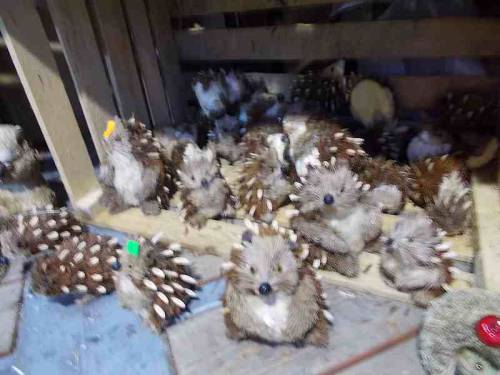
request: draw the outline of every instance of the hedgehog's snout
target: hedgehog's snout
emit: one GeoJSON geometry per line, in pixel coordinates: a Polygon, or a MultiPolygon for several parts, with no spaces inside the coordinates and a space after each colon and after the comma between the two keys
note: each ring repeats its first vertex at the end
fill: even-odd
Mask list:
{"type": "Polygon", "coordinates": [[[324,204],[328,205],[332,205],[334,202],[334,198],[332,194],[325,194],[323,198],[323,200],[324,204]]]}
{"type": "Polygon", "coordinates": [[[201,181],[201,184],[202,188],[207,189],[208,189],[209,185],[208,180],[205,178],[204,177],[201,181]]]}
{"type": "Polygon", "coordinates": [[[263,295],[267,295],[272,292],[272,288],[270,284],[266,282],[265,282],[261,284],[260,283],[259,290],[258,288],[260,294],[263,295]]]}

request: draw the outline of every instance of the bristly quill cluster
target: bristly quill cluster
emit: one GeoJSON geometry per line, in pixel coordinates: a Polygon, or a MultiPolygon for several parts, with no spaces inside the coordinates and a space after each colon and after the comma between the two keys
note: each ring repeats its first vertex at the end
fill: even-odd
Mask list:
{"type": "Polygon", "coordinates": [[[118,266],[117,239],[85,233],[62,241],[57,250],[50,254],[45,254],[37,259],[32,274],[32,283],[34,291],[49,296],[58,296],[64,294],[87,294],[96,296],[111,293],[115,290],[112,270],[118,266]]]}
{"type": "Polygon", "coordinates": [[[359,254],[377,240],[381,232],[382,222],[382,213],[379,205],[375,204],[369,199],[364,199],[369,190],[370,186],[358,180],[358,176],[351,172],[345,163],[339,163],[339,166],[312,170],[303,184],[297,184],[298,192],[290,197],[296,204],[296,209],[290,212],[292,228],[296,231],[300,238],[310,245],[304,256],[305,260],[312,263],[314,267],[334,270],[348,277],[356,277],[359,272],[359,254]]]}
{"type": "Polygon", "coordinates": [[[302,264],[294,255],[297,237],[292,232],[278,227],[275,221],[272,226],[264,225],[260,227],[256,223],[246,222],[251,229],[243,234],[241,244],[235,244],[231,253],[230,262],[223,264],[223,270],[228,280],[223,301],[226,332],[229,338],[237,340],[250,339],[278,344],[292,343],[297,344],[310,344],[320,346],[327,346],[329,341],[328,328],[333,319],[326,306],[326,296],[317,277],[312,269],[302,264]]]}
{"type": "Polygon", "coordinates": [[[315,119],[306,115],[291,115],[285,117],[283,121],[284,132],[288,135],[290,143],[290,155],[295,164],[295,168],[299,177],[305,177],[310,169],[322,166],[325,163],[334,163],[337,158],[347,159],[345,160],[367,157],[366,152],[360,147],[364,139],[351,137],[349,133],[339,125],[329,120],[315,119]]]}
{"type": "Polygon", "coordinates": [[[7,254],[28,256],[35,255],[41,252],[51,251],[64,240],[72,237],[81,234],[84,228],[80,222],[73,217],[73,215],[64,208],[54,210],[52,206],[48,206],[45,210],[37,210],[13,216],[6,225],[0,236],[1,250],[7,254]]]}
{"type": "Polygon", "coordinates": [[[109,133],[105,138],[105,142],[107,154],[107,161],[101,168],[101,180],[105,188],[102,202],[113,213],[122,211],[129,207],[140,207],[144,213],[152,215],[159,214],[161,208],[168,208],[170,198],[175,192],[175,184],[173,180],[171,168],[162,151],[160,142],[154,138],[151,131],[147,129],[145,125],[132,118],[126,121],[116,120],[107,126],[109,133]]]}
{"type": "Polygon", "coordinates": [[[197,281],[194,277],[188,259],[182,256],[182,250],[180,245],[175,243],[165,246],[157,242],[160,239],[156,236],[150,241],[139,237],[140,251],[139,255],[135,256],[124,251],[120,256],[121,269],[116,273],[116,289],[120,300],[123,306],[130,309],[136,313],[152,327],[156,332],[163,332],[167,326],[184,311],[188,309],[188,305],[191,299],[196,297],[197,281]]]}
{"type": "Polygon", "coordinates": [[[381,256],[381,271],[393,284],[398,290],[411,293],[415,303],[425,306],[435,297],[443,293],[447,285],[451,280],[451,272],[456,269],[450,267],[454,254],[448,251],[450,246],[442,241],[444,234],[425,214],[408,214],[401,217],[385,240],[385,244],[381,256]]]}
{"type": "Polygon", "coordinates": [[[418,205],[424,207],[430,217],[443,229],[451,235],[460,234],[464,232],[470,224],[472,201],[469,192],[469,185],[467,181],[465,169],[463,165],[458,159],[446,155],[438,158],[430,158],[410,166],[409,179],[409,194],[412,200],[418,205]]]}
{"type": "Polygon", "coordinates": [[[187,222],[196,227],[200,227],[204,225],[208,219],[219,217],[230,217],[234,215],[234,208],[235,200],[231,195],[228,185],[222,177],[213,151],[209,148],[204,150],[200,149],[195,144],[188,144],[185,149],[183,161],[181,168],[177,171],[180,181],[179,185],[181,192],[182,209],[184,218],[187,222]]]}

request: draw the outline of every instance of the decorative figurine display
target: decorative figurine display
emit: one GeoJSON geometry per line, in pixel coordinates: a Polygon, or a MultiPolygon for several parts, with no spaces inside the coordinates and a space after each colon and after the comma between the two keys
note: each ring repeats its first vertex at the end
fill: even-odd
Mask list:
{"type": "Polygon", "coordinates": [[[320,283],[311,268],[302,264],[293,254],[297,244],[293,241],[294,237],[290,237],[268,226],[259,227],[253,223],[253,231],[247,231],[243,234],[241,244],[236,244],[231,253],[230,262],[224,264],[223,269],[227,278],[227,284],[223,299],[226,333],[229,338],[237,340],[251,339],[276,344],[310,344],[320,346],[327,346],[329,339],[329,324],[332,320],[332,316],[327,310],[324,294],[320,283]]]}

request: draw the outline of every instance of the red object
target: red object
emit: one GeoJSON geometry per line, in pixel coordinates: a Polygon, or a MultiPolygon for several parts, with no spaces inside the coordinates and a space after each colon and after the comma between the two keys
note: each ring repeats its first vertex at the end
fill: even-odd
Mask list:
{"type": "Polygon", "coordinates": [[[500,347],[500,316],[488,315],[479,320],[476,325],[476,333],[478,338],[485,344],[489,346],[496,347],[500,347]]]}

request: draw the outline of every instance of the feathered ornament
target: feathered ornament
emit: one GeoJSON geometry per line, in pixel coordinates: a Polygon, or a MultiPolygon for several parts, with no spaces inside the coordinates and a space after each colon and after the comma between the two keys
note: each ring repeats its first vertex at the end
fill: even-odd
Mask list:
{"type": "Polygon", "coordinates": [[[219,217],[230,217],[234,215],[234,208],[235,200],[232,196],[229,187],[221,175],[214,153],[210,148],[203,150],[192,144],[188,144],[185,150],[183,162],[181,167],[177,172],[180,180],[179,185],[181,192],[181,196],[183,215],[184,220],[196,227],[202,227],[208,219],[219,217]]]}
{"type": "Polygon", "coordinates": [[[2,247],[2,251],[6,254],[30,256],[43,252],[52,251],[65,240],[81,234],[84,230],[84,226],[68,211],[64,208],[58,209],[53,209],[51,205],[44,210],[37,210],[13,216],[6,225],[0,236],[0,242],[2,247]]]}
{"type": "Polygon", "coordinates": [[[334,270],[348,277],[356,277],[359,272],[359,253],[377,244],[382,226],[382,215],[380,207],[364,197],[369,194],[370,186],[358,180],[357,176],[351,172],[345,163],[341,163],[336,168],[322,168],[311,171],[305,181],[297,186],[297,193],[290,197],[297,207],[288,214],[292,217],[291,225],[301,240],[308,244],[303,250],[301,258],[316,268],[334,270]]]}
{"type": "Polygon", "coordinates": [[[243,233],[241,243],[235,244],[230,256],[230,261],[223,264],[222,270],[227,278],[227,282],[223,300],[226,333],[229,338],[237,340],[250,339],[277,344],[293,343],[326,346],[329,339],[328,330],[333,318],[327,307],[322,287],[313,270],[295,257],[293,253],[296,247],[297,236],[291,231],[280,228],[274,222],[272,226],[246,222],[250,229],[243,233]]]}
{"type": "Polygon", "coordinates": [[[87,233],[63,240],[57,250],[49,254],[45,254],[37,258],[32,274],[32,286],[35,292],[50,296],[59,296],[65,294],[88,295],[98,296],[110,293],[115,290],[113,275],[113,269],[119,268],[118,255],[119,246],[116,239],[87,233]]]}
{"type": "Polygon", "coordinates": [[[442,242],[443,232],[434,224],[430,218],[422,214],[407,214],[400,218],[386,238],[381,257],[381,271],[391,285],[401,291],[410,293],[415,303],[422,306],[427,306],[432,299],[444,293],[452,278],[452,273],[455,269],[451,267],[451,260],[454,256],[448,244],[442,242]]]}
{"type": "Polygon", "coordinates": [[[156,332],[163,332],[170,323],[188,309],[189,302],[197,296],[196,292],[198,282],[192,272],[189,260],[183,256],[183,250],[179,244],[173,243],[167,245],[159,244],[157,235],[150,241],[140,237],[137,242],[139,247],[137,254],[124,250],[119,258],[121,266],[120,270],[116,272],[116,289],[120,300],[123,306],[130,309],[136,313],[152,327],[156,332]]]}
{"type": "Polygon", "coordinates": [[[104,134],[107,156],[107,161],[101,168],[101,181],[104,186],[104,193],[101,202],[114,214],[132,206],[139,207],[146,214],[155,215],[160,213],[160,208],[169,208],[169,201],[175,192],[176,186],[174,182],[171,164],[165,159],[161,144],[143,124],[137,121],[133,117],[126,121],[118,119],[108,122],[108,127],[104,134]]]}

